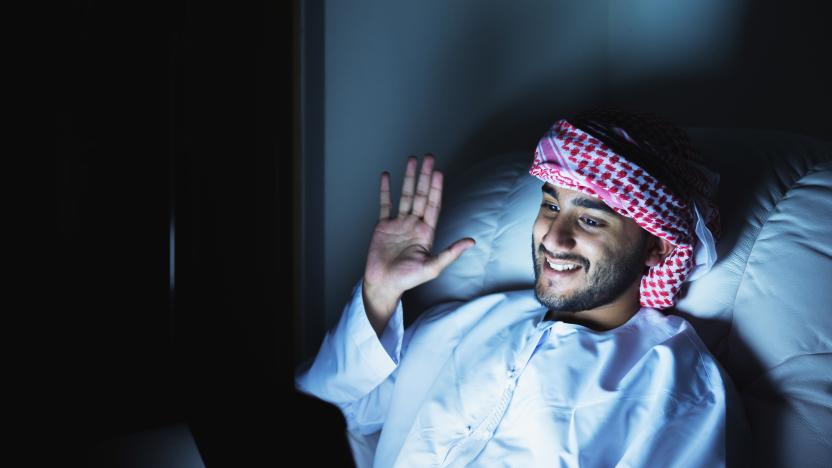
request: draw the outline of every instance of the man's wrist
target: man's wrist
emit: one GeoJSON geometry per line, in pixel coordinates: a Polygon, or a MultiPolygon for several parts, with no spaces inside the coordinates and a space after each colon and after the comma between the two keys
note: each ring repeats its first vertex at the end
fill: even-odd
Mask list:
{"type": "Polygon", "coordinates": [[[370,322],[379,337],[381,336],[383,331],[396,309],[402,293],[369,283],[365,280],[363,284],[363,295],[364,307],[370,322]]]}

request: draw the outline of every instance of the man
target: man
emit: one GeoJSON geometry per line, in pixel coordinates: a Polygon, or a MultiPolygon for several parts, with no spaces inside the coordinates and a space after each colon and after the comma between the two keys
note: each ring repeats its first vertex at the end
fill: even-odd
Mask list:
{"type": "Polygon", "coordinates": [[[710,202],[715,180],[694,154],[680,130],[655,118],[617,112],[600,112],[557,122],[538,144],[530,173],[544,181],[541,203],[532,233],[535,290],[492,294],[467,302],[442,304],[423,313],[405,332],[402,327],[402,293],[434,278],[475,242],[470,238],[462,238],[435,256],[430,252],[440,208],[443,174],[433,170],[433,157],[426,156],[416,181],[416,158],[409,158],[397,216],[391,217],[389,174],[381,175],[379,220],[371,239],[365,271],[336,327],[326,335],[316,358],[297,371],[296,388],[339,406],[345,416],[354,455],[359,466],[517,466],[721,466],[740,460],[745,441],[741,404],[733,385],[686,320],[659,311],[672,306],[685,279],[705,273],[715,259],[714,235],[718,235],[717,210],[710,202]]]}

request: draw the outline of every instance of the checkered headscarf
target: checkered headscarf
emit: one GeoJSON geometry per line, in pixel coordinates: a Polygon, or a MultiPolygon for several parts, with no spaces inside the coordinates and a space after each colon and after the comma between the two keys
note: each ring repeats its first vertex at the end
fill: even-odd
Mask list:
{"type": "Polygon", "coordinates": [[[632,219],[651,234],[665,239],[676,247],[660,264],[650,268],[640,283],[640,302],[642,306],[660,309],[672,307],[683,282],[694,279],[709,270],[716,258],[714,240],[720,235],[718,210],[711,200],[718,184],[718,176],[705,167],[682,130],[654,116],[612,111],[586,113],[570,120],[560,120],[539,140],[530,174],[559,187],[578,191],[600,199],[618,213],[632,219]],[[690,275],[695,268],[697,275],[690,275]]]}

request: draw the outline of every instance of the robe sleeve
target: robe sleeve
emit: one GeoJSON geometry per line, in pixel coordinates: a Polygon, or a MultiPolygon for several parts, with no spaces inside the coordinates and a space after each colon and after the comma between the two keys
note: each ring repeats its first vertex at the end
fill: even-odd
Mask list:
{"type": "Polygon", "coordinates": [[[365,435],[380,430],[388,410],[404,340],[402,301],[397,302],[396,310],[379,338],[369,321],[363,303],[363,280],[359,280],[336,326],[327,332],[316,356],[298,367],[295,373],[295,389],[336,405],[344,414],[349,431],[365,435]]]}

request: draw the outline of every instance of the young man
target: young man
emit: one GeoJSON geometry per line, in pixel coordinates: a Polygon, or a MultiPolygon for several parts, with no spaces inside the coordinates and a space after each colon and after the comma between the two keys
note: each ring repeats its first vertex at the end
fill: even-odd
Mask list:
{"type": "Polygon", "coordinates": [[[443,176],[433,169],[433,156],[426,156],[416,181],[416,158],[409,158],[397,216],[391,217],[389,174],[381,176],[379,221],[372,236],[365,271],[337,326],[326,335],[316,358],[297,370],[296,388],[338,406],[343,413],[358,466],[529,466],[721,466],[740,463],[746,443],[741,401],[728,377],[684,318],[659,312],[672,306],[684,280],[706,272],[715,259],[714,234],[718,235],[717,210],[709,201],[715,182],[692,151],[682,131],[651,117],[604,111],[557,122],[538,144],[530,173],[544,181],[541,202],[532,234],[532,255],[536,280],[534,290],[492,294],[468,302],[442,304],[423,313],[407,330],[402,330],[402,293],[435,277],[475,242],[470,238],[461,239],[436,256],[430,252],[440,208],[443,176]]]}

